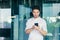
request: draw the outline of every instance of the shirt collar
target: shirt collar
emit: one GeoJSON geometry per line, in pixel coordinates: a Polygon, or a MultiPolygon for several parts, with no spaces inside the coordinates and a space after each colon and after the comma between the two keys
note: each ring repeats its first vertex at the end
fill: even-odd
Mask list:
{"type": "Polygon", "coordinates": [[[40,17],[36,18],[34,18],[35,20],[40,19],[40,17]]]}

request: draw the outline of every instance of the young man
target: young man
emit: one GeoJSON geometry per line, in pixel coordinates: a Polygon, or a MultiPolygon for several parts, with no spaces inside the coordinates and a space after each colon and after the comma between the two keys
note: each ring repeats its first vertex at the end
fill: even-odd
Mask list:
{"type": "Polygon", "coordinates": [[[28,40],[43,40],[43,35],[44,37],[47,33],[47,28],[45,20],[40,17],[39,18],[40,10],[38,6],[35,6],[32,8],[33,18],[30,18],[26,23],[26,25],[25,32],[30,35],[29,36],[28,40]]]}

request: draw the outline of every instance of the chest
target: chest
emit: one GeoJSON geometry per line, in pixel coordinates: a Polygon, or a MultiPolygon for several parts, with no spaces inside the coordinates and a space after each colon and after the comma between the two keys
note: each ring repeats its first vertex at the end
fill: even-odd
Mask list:
{"type": "Polygon", "coordinates": [[[31,23],[32,21],[31,25],[35,25],[35,23],[38,23],[39,26],[42,30],[43,25],[43,21],[41,20],[32,20],[31,23]]]}

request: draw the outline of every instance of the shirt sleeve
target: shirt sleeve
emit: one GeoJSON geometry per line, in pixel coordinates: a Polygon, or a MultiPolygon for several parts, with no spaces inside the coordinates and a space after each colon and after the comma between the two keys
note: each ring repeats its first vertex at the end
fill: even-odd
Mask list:
{"type": "Polygon", "coordinates": [[[43,23],[43,30],[47,32],[47,25],[45,20],[43,23]]]}
{"type": "Polygon", "coordinates": [[[26,25],[25,32],[26,30],[31,28],[31,22],[29,20],[26,22],[26,25]]]}

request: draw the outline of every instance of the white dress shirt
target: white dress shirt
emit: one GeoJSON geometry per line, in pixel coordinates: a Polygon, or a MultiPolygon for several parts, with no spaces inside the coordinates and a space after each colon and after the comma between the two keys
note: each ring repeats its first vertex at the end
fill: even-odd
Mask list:
{"type": "MultiPolygon", "coordinates": [[[[39,26],[41,30],[43,30],[47,32],[47,28],[46,21],[43,19],[39,17],[37,18],[30,18],[28,21],[27,19],[26,26],[25,30],[29,29],[33,27],[34,23],[38,23],[39,26]]],[[[29,36],[28,40],[43,40],[43,36],[40,32],[36,30],[32,30],[29,35],[29,36]]]]}

